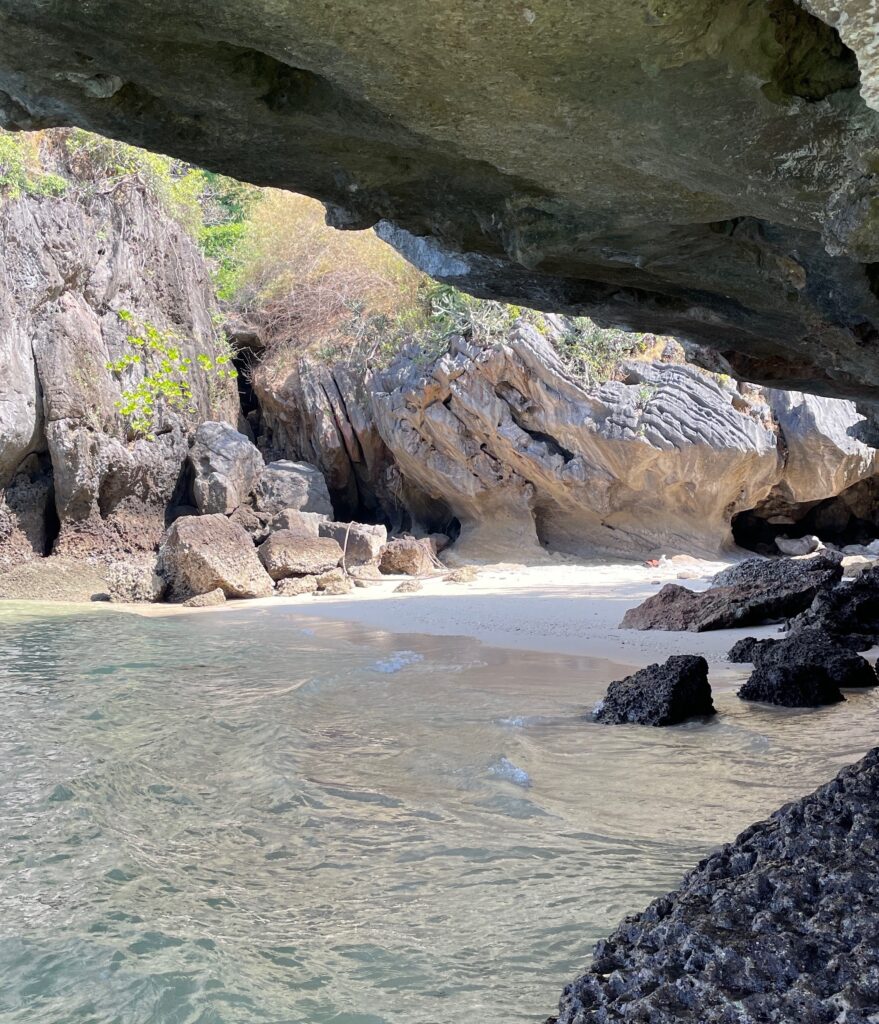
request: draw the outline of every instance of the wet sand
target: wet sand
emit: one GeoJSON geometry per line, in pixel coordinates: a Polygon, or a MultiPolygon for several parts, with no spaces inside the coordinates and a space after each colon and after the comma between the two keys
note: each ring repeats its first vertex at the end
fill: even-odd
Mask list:
{"type": "MultiPolygon", "coordinates": [[[[707,589],[710,577],[730,563],[690,559],[652,568],[639,563],[560,563],[540,566],[500,565],[482,569],[473,583],[454,584],[440,578],[424,581],[423,590],[410,595],[393,593],[401,579],[395,577],[338,597],[308,595],[228,603],[224,608],[261,607],[280,610],[292,608],[300,615],[351,623],[386,632],[470,637],[492,646],[608,659],[635,668],[681,653],[703,654],[713,668],[713,678],[741,677],[741,668],[725,662],[725,654],[736,640],[744,636],[774,636],[779,629],[771,626],[703,633],[618,630],[625,612],[656,592],[662,584],[672,582],[698,590],[707,589]]],[[[130,606],[131,610],[148,615],[206,614],[219,609],[183,609],[177,605],[130,606]]]]}

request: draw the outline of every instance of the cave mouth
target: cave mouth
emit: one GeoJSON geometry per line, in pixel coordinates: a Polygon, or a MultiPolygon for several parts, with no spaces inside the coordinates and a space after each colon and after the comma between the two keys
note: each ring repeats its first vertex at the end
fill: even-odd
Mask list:
{"type": "Polygon", "coordinates": [[[778,537],[799,538],[809,535],[817,536],[824,544],[842,549],[852,545],[865,546],[879,538],[879,483],[875,477],[853,485],[836,496],[819,501],[797,503],[771,498],[756,508],[744,511],[733,517],[732,524],[733,537],[737,546],[764,555],[776,555],[780,553],[775,541],[778,537]]]}

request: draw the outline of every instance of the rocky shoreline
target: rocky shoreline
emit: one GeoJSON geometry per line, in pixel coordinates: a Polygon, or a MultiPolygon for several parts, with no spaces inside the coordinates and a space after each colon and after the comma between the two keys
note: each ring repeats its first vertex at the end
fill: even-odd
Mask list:
{"type": "Polygon", "coordinates": [[[649,1021],[653,1024],[751,1024],[755,1022],[819,1024],[873,1024],[879,1005],[879,920],[874,893],[879,869],[879,747],[811,795],[787,805],[700,863],[683,881],[679,889],[653,902],[643,913],[627,919],[609,938],[597,944],[589,970],[563,990],[556,1024],[604,1024],[649,1021]]]}

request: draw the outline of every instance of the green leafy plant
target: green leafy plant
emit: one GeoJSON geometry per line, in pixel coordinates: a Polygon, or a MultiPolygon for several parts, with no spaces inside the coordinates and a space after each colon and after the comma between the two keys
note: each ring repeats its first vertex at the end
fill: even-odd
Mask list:
{"type": "Polygon", "coordinates": [[[10,133],[0,129],[0,195],[8,198],[15,199],[23,195],[46,196],[60,196],[66,191],[68,184],[66,180],[58,175],[44,170],[40,162],[40,144],[42,133],[10,133]]]}
{"type": "MultiPolygon", "coordinates": [[[[168,409],[192,414],[196,412],[191,375],[194,362],[184,354],[180,338],[170,330],[160,330],[150,322],[138,323],[130,311],[122,310],[116,315],[128,328],[126,342],[131,349],[116,360],[106,363],[107,369],[128,385],[115,405],[134,435],[154,439],[155,426],[163,410],[168,409]]],[[[226,350],[213,359],[204,353],[196,356],[196,366],[207,378],[211,389],[216,381],[234,380],[237,376],[230,351],[226,350]]]]}

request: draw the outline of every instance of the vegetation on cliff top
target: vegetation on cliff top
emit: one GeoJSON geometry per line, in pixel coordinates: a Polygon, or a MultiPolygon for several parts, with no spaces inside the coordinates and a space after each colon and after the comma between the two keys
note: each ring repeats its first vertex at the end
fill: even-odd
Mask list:
{"type": "Polygon", "coordinates": [[[111,194],[129,184],[137,184],[154,197],[167,214],[198,241],[211,266],[218,297],[234,309],[259,322],[269,344],[268,364],[281,371],[296,357],[308,353],[330,362],[345,362],[365,369],[386,365],[403,349],[420,361],[431,361],[446,351],[452,335],[463,335],[481,343],[503,340],[518,321],[525,321],[547,335],[571,373],[587,384],[614,378],[623,359],[653,354],[658,342],[653,336],[602,330],[586,318],[550,320],[539,311],[473,297],[421,274],[371,231],[342,232],[326,227],[322,204],[305,196],[247,185],[172,158],[76,129],[14,134],[0,131],[0,200],[24,195],[57,196],[72,190],[78,195],[111,194]]]}

